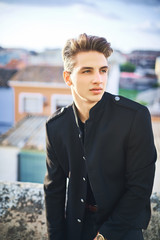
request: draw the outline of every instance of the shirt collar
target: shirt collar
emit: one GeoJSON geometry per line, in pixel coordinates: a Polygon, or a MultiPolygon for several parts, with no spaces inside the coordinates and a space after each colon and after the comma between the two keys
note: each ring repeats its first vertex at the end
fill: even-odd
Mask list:
{"type": "MultiPolygon", "coordinates": [[[[103,108],[105,101],[107,93],[105,92],[102,97],[100,101],[99,101],[90,109],[89,113],[89,117],[87,121],[94,120],[96,120],[101,112],[103,111],[103,108]]],[[[79,128],[78,118],[78,115],[76,106],[74,102],[73,102],[72,106],[75,118],[76,123],[79,128]]]]}

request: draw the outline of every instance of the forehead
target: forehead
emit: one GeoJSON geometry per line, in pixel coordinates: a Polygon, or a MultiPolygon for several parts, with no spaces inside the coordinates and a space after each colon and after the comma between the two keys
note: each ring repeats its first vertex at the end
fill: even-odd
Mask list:
{"type": "Polygon", "coordinates": [[[86,52],[81,52],[77,53],[75,57],[74,58],[75,63],[74,67],[76,68],[87,67],[98,67],[107,66],[108,64],[108,62],[106,58],[103,53],[102,53],[95,51],[88,51],[86,52]]]}

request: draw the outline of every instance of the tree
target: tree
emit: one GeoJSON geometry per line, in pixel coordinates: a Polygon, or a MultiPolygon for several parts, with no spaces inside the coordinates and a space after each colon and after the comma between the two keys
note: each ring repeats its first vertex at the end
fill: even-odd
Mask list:
{"type": "Polygon", "coordinates": [[[134,72],[136,68],[137,67],[133,64],[129,62],[125,62],[125,63],[120,65],[120,71],[123,72],[134,72]]]}

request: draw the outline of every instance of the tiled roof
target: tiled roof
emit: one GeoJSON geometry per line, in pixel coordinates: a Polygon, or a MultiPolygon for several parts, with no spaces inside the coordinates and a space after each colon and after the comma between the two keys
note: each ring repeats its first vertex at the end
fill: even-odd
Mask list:
{"type": "Polygon", "coordinates": [[[28,116],[19,122],[5,134],[1,136],[0,141],[0,145],[3,146],[14,146],[19,148],[32,149],[45,150],[45,123],[48,117],[46,116],[28,116]]]}
{"type": "Polygon", "coordinates": [[[10,80],[10,78],[18,71],[14,69],[15,70],[3,69],[5,68],[0,68],[0,87],[8,87],[8,80],[10,80]]]}
{"type": "Polygon", "coordinates": [[[8,62],[5,66],[6,69],[23,69],[26,65],[26,64],[23,60],[19,59],[11,59],[10,62],[8,62]]]}
{"type": "Polygon", "coordinates": [[[61,66],[27,66],[27,67],[17,72],[17,73],[11,80],[24,82],[39,82],[60,83],[64,83],[63,76],[63,67],[61,66]]]}

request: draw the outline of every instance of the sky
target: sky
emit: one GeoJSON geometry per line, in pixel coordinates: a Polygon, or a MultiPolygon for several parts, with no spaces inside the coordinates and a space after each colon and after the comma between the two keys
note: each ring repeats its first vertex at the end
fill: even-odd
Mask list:
{"type": "Polygon", "coordinates": [[[25,48],[29,50],[42,51],[47,48],[62,48],[68,38],[76,37],[81,33],[87,32],[87,34],[105,37],[111,44],[113,48],[127,53],[136,49],[160,50],[160,0],[94,0],[0,0],[0,47],[8,47],[25,48]]]}

